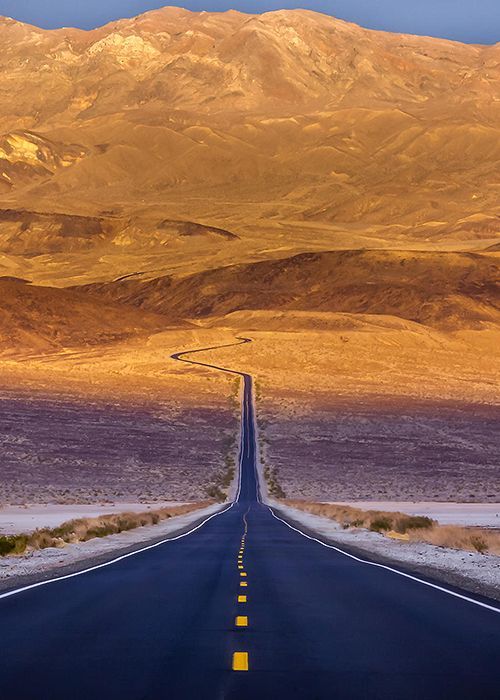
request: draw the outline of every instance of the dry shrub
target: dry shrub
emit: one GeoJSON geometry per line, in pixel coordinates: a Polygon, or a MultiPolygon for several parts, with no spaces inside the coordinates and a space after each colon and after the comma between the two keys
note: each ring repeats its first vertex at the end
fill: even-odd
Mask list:
{"type": "Polygon", "coordinates": [[[67,521],[55,528],[45,528],[36,530],[32,533],[8,536],[0,536],[0,556],[20,554],[27,550],[34,550],[52,547],[61,547],[68,543],[87,541],[91,539],[134,529],[139,527],[157,524],[161,521],[172,517],[182,515],[207,506],[211,502],[199,502],[138,513],[125,513],[104,515],[93,518],[84,518],[67,521]]]}
{"type": "Polygon", "coordinates": [[[403,534],[410,530],[431,528],[437,524],[432,519],[422,516],[412,516],[399,512],[395,512],[372,510],[362,510],[358,508],[345,505],[314,503],[302,501],[285,500],[288,505],[302,509],[311,513],[332,519],[338,522],[344,527],[358,527],[380,532],[392,530],[403,534]]]}
{"type": "Polygon", "coordinates": [[[413,516],[398,512],[377,511],[373,510],[366,511],[354,507],[335,504],[327,504],[293,500],[285,500],[285,504],[307,512],[334,520],[345,528],[362,528],[381,533],[392,530],[396,532],[409,535],[409,542],[426,542],[434,545],[482,553],[500,554],[500,532],[491,531],[473,527],[464,527],[449,525],[440,525],[434,520],[425,516],[413,516]]]}
{"type": "MultiPolygon", "coordinates": [[[[424,541],[440,546],[492,554],[500,555],[500,533],[492,530],[488,530],[472,527],[471,528],[449,525],[445,525],[435,527],[425,535],[424,541]]],[[[422,539],[418,533],[412,532],[410,535],[410,540],[417,541],[422,539]]]]}

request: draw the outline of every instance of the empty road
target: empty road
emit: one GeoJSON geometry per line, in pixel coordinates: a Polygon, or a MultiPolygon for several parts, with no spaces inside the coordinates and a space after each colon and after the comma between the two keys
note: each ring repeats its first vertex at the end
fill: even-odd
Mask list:
{"type": "MultiPolygon", "coordinates": [[[[500,696],[500,615],[495,602],[462,598],[391,570],[362,562],[297,532],[260,501],[256,464],[256,439],[251,376],[243,375],[244,387],[239,489],[234,503],[190,534],[79,575],[0,597],[0,700],[84,700],[223,699],[291,699],[498,700],[500,696]]],[[[185,353],[173,357],[188,362],[185,353]]]]}

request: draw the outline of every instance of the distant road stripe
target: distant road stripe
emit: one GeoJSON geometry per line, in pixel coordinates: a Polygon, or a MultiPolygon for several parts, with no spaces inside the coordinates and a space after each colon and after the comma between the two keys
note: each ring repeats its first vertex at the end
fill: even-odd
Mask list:
{"type": "Polygon", "coordinates": [[[247,627],[248,625],[248,617],[246,616],[236,616],[235,621],[235,626],[238,627],[247,627]]]}
{"type": "Polygon", "coordinates": [[[247,596],[245,595],[238,595],[238,603],[246,603],[247,601],[247,596]]]}
{"type": "Polygon", "coordinates": [[[361,558],[349,553],[334,545],[329,544],[317,538],[305,533],[300,529],[293,526],[285,520],[276,515],[272,507],[267,506],[273,517],[284,524],[291,529],[304,537],[325,547],[333,550],[358,562],[367,565],[383,569],[447,594],[454,597],[496,613],[500,613],[500,608],[487,604],[441,586],[404,572],[384,564],[369,561],[361,558]]]}
{"type": "Polygon", "coordinates": [[[247,587],[248,585],[249,584],[245,581],[240,581],[240,587],[247,587]]]}
{"type": "Polygon", "coordinates": [[[249,665],[248,652],[243,652],[239,651],[233,653],[232,666],[232,670],[237,671],[249,671],[249,665]]]}

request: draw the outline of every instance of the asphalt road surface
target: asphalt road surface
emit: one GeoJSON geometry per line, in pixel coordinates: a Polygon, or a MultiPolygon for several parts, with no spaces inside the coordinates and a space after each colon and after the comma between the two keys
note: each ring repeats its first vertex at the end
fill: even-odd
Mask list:
{"type": "MultiPolygon", "coordinates": [[[[0,597],[0,700],[181,699],[278,699],[491,700],[500,698],[500,615],[495,603],[453,590],[443,590],[390,569],[362,562],[295,531],[260,502],[256,463],[254,409],[251,377],[244,375],[240,484],[236,502],[190,534],[79,575],[0,597]]],[[[188,361],[181,353],[174,358],[188,361]]]]}

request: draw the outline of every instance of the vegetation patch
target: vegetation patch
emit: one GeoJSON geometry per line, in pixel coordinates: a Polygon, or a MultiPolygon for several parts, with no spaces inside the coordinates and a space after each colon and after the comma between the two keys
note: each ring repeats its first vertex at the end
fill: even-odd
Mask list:
{"type": "Polygon", "coordinates": [[[318,503],[296,500],[285,500],[286,505],[320,516],[335,520],[345,529],[360,528],[383,534],[397,533],[408,537],[397,539],[402,542],[424,542],[439,546],[478,552],[482,554],[487,553],[500,555],[500,533],[473,527],[465,527],[449,525],[439,525],[437,521],[425,516],[408,515],[400,512],[392,512],[372,510],[364,510],[350,506],[343,505],[318,503]]]}
{"type": "Polygon", "coordinates": [[[286,495],[279,481],[279,476],[277,468],[266,465],[264,468],[264,476],[267,483],[269,494],[275,498],[284,499],[286,495]]]}
{"type": "Polygon", "coordinates": [[[30,534],[24,534],[5,536],[0,536],[0,556],[15,555],[22,554],[27,551],[36,550],[52,547],[61,547],[69,543],[84,542],[91,539],[103,537],[139,527],[157,524],[163,520],[190,512],[208,506],[210,502],[200,502],[177,506],[167,507],[155,510],[138,513],[128,513],[104,515],[94,518],[85,518],[72,520],[62,523],[59,527],[39,529],[30,534]]]}
{"type": "Polygon", "coordinates": [[[208,497],[218,502],[224,502],[228,497],[230,487],[235,477],[237,456],[235,447],[236,445],[236,436],[229,436],[225,442],[225,454],[223,467],[215,476],[213,482],[208,485],[205,490],[208,497]]]}

